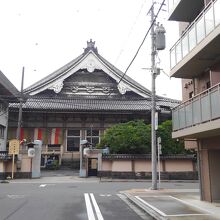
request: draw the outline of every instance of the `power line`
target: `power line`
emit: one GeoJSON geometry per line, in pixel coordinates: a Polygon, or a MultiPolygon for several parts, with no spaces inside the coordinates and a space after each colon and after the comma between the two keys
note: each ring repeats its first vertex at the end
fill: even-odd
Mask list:
{"type": "Polygon", "coordinates": [[[123,41],[124,43],[121,50],[120,50],[119,54],[116,59],[115,61],[115,65],[117,63],[124,50],[125,46],[127,43],[129,38],[133,31],[139,17],[146,2],[146,0],[144,0],[139,11],[138,15],[136,17],[134,23],[133,21],[133,25],[132,25],[127,37],[128,38],[124,41],[123,41]]]}
{"type": "Polygon", "coordinates": [[[146,38],[148,35],[158,16],[158,15],[160,12],[164,4],[165,0],[163,0],[163,2],[161,3],[159,8],[151,24],[140,45],[138,48],[138,49],[131,61],[125,71],[118,83],[118,84],[122,81],[126,74],[128,70],[136,58],[140,50],[146,39],[146,38]]]}

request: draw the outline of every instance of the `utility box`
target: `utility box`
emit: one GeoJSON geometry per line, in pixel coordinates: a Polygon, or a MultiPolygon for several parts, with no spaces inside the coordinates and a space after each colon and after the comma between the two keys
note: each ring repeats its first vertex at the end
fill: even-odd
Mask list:
{"type": "Polygon", "coordinates": [[[34,157],[32,159],[32,178],[40,178],[41,176],[40,166],[41,164],[41,153],[42,145],[42,141],[38,140],[35,140],[34,143],[34,151],[35,149],[34,157]]]}
{"type": "Polygon", "coordinates": [[[156,50],[164,50],[166,46],[165,37],[165,33],[166,33],[165,29],[162,24],[160,25],[158,25],[155,30],[156,40],[155,39],[155,44],[156,50]]]}

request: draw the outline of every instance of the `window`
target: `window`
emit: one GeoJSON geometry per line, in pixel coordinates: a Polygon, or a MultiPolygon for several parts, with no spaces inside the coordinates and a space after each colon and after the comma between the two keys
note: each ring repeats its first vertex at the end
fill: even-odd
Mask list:
{"type": "Polygon", "coordinates": [[[211,84],[209,80],[206,84],[206,89],[209,89],[211,86],[211,84]]]}
{"type": "Polygon", "coordinates": [[[86,132],[86,140],[91,143],[94,148],[99,142],[100,137],[99,133],[100,134],[99,130],[94,129],[90,128],[91,129],[87,129],[86,132]]]}
{"type": "Polygon", "coordinates": [[[5,127],[1,125],[0,126],[0,138],[3,139],[4,137],[4,133],[5,127]]]}
{"type": "Polygon", "coordinates": [[[81,134],[80,130],[74,129],[69,129],[67,132],[67,151],[79,151],[80,144],[81,134]]]}
{"type": "Polygon", "coordinates": [[[192,98],[194,95],[194,93],[192,92],[189,93],[189,98],[192,98]]]}

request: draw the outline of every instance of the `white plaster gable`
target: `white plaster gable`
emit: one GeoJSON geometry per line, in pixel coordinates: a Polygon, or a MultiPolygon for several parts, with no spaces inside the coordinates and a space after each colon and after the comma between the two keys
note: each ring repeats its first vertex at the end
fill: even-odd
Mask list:
{"type": "Polygon", "coordinates": [[[56,78],[52,78],[42,86],[35,89],[30,92],[30,95],[35,95],[43,91],[48,90],[46,89],[52,90],[56,93],[58,93],[62,90],[63,86],[63,81],[67,78],[75,73],[79,70],[82,69],[87,69],[91,74],[96,69],[102,70],[117,82],[120,82],[118,88],[120,93],[124,94],[128,91],[132,91],[140,95],[145,98],[150,96],[145,93],[139,90],[130,82],[124,79],[123,79],[120,83],[121,77],[117,72],[113,70],[107,65],[91,50],[84,56],[76,62],[71,65],[71,63],[69,63],[67,67],[64,66],[64,71],[60,72],[61,73],[56,76],[56,78]]]}

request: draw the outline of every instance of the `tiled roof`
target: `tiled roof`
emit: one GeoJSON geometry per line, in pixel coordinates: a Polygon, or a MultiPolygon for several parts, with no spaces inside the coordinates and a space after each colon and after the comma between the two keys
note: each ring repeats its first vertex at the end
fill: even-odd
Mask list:
{"type": "Polygon", "coordinates": [[[0,70],[0,98],[3,99],[10,99],[15,98],[15,102],[17,98],[17,97],[21,96],[20,95],[19,91],[16,88],[7,78],[0,70]],[[9,95],[5,97],[4,96],[4,95],[9,95]]]}
{"type": "Polygon", "coordinates": [[[29,88],[24,89],[24,93],[29,93],[32,89],[42,86],[46,84],[50,81],[55,79],[61,75],[61,74],[65,74],[65,72],[69,70],[73,66],[80,60],[84,57],[84,54],[79,55],[77,58],[76,58],[65,65],[54,72],[48,75],[42,79],[28,87],[29,88]]]}
{"type": "MultiPolygon", "coordinates": [[[[121,71],[109,62],[96,51],[95,53],[93,50],[85,50],[87,51],[83,53],[76,58],[71,61],[65,65],[54,72],[35,83],[24,90],[24,94],[25,92],[27,94],[36,89],[38,89],[55,80],[63,75],[64,75],[73,68],[79,63],[90,53],[94,53],[97,58],[103,62],[108,68],[112,70],[117,77],[118,79],[122,79],[121,81],[126,83],[130,85],[148,96],[151,96],[151,91],[146,88],[121,71]]],[[[159,99],[159,96],[155,96],[158,97],[159,99]]]]}
{"type": "MultiPolygon", "coordinates": [[[[148,159],[150,160],[152,156],[151,154],[103,154],[102,159],[105,160],[121,160],[138,159],[142,160],[144,159],[148,159]]],[[[196,160],[196,155],[194,154],[187,154],[189,155],[182,154],[178,154],[176,155],[161,155],[160,158],[162,160],[176,160],[174,159],[183,160],[196,160]]]]}
{"type": "MultiPolygon", "coordinates": [[[[65,99],[58,98],[60,99],[36,98],[30,98],[23,104],[22,111],[44,111],[46,110],[63,112],[64,111],[88,111],[86,112],[93,111],[149,111],[151,108],[151,100],[149,99],[134,100],[110,99],[71,99],[63,98],[65,99]]],[[[165,107],[169,109],[175,107],[178,103],[166,102],[164,100],[157,103],[157,110],[161,110],[161,106],[165,107]]],[[[14,103],[10,104],[10,111],[18,108],[18,104],[14,103]]]]}

